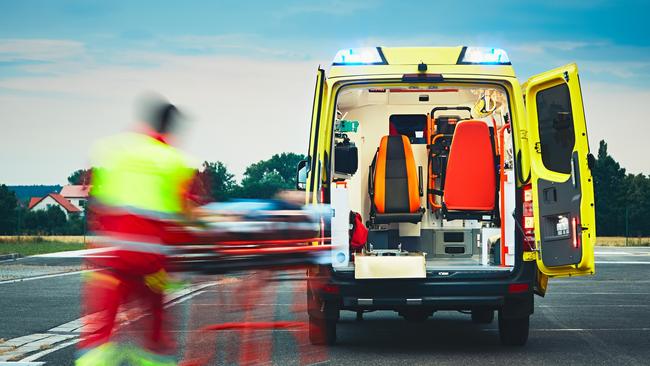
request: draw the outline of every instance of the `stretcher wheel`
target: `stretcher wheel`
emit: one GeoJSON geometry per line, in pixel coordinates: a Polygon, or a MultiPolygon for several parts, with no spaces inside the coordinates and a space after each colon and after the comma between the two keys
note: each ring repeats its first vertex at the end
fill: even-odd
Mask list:
{"type": "Polygon", "coordinates": [[[334,319],[328,319],[320,318],[309,316],[309,337],[311,344],[316,345],[334,345],[336,342],[336,333],[337,321],[334,319]]]}

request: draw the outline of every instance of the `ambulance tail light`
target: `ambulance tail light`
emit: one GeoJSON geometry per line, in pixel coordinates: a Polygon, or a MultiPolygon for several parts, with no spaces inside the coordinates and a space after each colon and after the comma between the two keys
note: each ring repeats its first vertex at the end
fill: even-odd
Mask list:
{"type": "Polygon", "coordinates": [[[499,48],[479,47],[464,47],[459,57],[457,64],[472,64],[495,65],[512,65],[507,54],[504,50],[499,48]]]}
{"type": "Polygon", "coordinates": [[[522,190],[523,194],[523,200],[522,225],[524,233],[523,244],[524,251],[531,251],[535,250],[535,223],[533,209],[533,194],[532,187],[530,184],[524,186],[522,190]]]}
{"type": "Polygon", "coordinates": [[[386,65],[387,63],[380,47],[365,47],[361,48],[352,48],[339,50],[334,59],[332,65],[337,66],[371,65],[386,65]]]}
{"type": "Polygon", "coordinates": [[[571,222],[572,226],[572,243],[574,248],[579,248],[581,243],[580,233],[578,232],[581,228],[580,223],[578,217],[573,217],[571,222]]]}

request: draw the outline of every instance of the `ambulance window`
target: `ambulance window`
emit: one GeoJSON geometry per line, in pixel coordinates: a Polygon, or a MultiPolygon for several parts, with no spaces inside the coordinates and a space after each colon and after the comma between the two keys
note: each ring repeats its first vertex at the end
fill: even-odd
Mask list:
{"type": "Polygon", "coordinates": [[[427,119],[426,115],[422,114],[396,114],[389,117],[389,135],[403,135],[407,136],[412,144],[426,144],[425,134],[427,119]]]}
{"type": "Polygon", "coordinates": [[[552,171],[569,174],[571,173],[571,158],[575,142],[574,127],[569,90],[567,84],[562,84],[540,91],[536,96],[537,111],[542,160],[545,167],[552,171]]]}

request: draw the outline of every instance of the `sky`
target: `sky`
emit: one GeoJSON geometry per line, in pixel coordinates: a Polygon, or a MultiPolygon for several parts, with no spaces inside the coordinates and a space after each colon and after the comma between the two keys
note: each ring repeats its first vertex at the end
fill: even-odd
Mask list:
{"type": "Polygon", "coordinates": [[[361,46],[447,46],[466,45],[506,48],[520,80],[567,63],[577,62],[580,72],[591,149],[597,151],[599,139],[607,140],[609,152],[631,173],[650,173],[649,145],[650,127],[646,106],[650,103],[650,30],[647,19],[650,9],[649,1],[549,0],[537,3],[526,1],[420,1],[362,0],[306,1],[64,1],[0,1],[0,184],[63,184],[71,171],[88,166],[90,146],[99,138],[128,129],[134,120],[133,102],[144,91],[157,91],[184,109],[190,117],[189,126],[181,140],[181,146],[198,160],[223,161],[239,178],[249,164],[283,151],[306,153],[313,88],[317,65],[328,66],[338,49],[361,46]]]}

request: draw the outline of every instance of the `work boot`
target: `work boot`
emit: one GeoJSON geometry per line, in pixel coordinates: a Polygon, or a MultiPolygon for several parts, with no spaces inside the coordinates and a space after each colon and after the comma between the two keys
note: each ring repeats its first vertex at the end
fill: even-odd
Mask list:
{"type": "Polygon", "coordinates": [[[116,345],[109,342],[93,348],[81,350],[79,352],[80,356],[75,360],[75,366],[120,366],[123,358],[116,345]]]}
{"type": "Polygon", "coordinates": [[[137,366],[176,366],[177,364],[174,356],[168,355],[164,355],[151,352],[144,349],[138,348],[134,348],[128,352],[129,356],[130,365],[137,366]]]}

